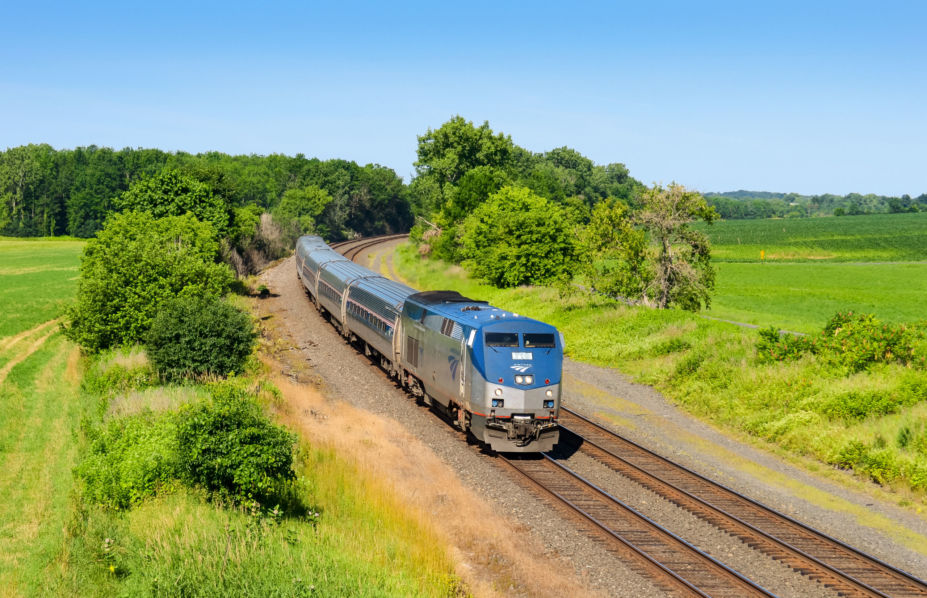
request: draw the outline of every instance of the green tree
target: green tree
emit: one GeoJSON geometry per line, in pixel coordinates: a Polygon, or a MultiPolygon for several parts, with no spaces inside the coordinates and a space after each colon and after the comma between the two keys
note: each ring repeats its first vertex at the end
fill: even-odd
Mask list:
{"type": "Polygon", "coordinates": [[[66,335],[87,350],[93,352],[112,347],[142,341],[154,317],[165,302],[176,297],[219,297],[226,293],[234,279],[228,265],[218,263],[219,245],[215,230],[209,223],[202,223],[190,214],[157,219],[148,212],[127,212],[111,216],[95,239],[88,241],[83,253],[76,302],[67,312],[66,335]]]}
{"type": "Polygon", "coordinates": [[[302,188],[292,188],[285,191],[279,203],[271,212],[274,219],[281,227],[295,239],[299,235],[315,231],[317,219],[333,199],[327,192],[314,185],[310,185],[302,188]]]}
{"type": "Polygon", "coordinates": [[[227,233],[230,219],[230,209],[225,199],[214,194],[208,185],[178,171],[173,169],[169,169],[153,177],[142,179],[134,183],[116,201],[117,208],[123,211],[147,211],[156,217],[175,216],[190,213],[203,222],[209,222],[222,237],[227,233]]]}
{"type": "Polygon", "coordinates": [[[470,271],[499,287],[511,287],[526,284],[544,284],[568,276],[573,263],[576,250],[573,238],[572,224],[559,206],[533,193],[528,188],[507,186],[492,195],[462,223],[461,252],[466,259],[465,265],[470,271]]]}
{"type": "Polygon", "coordinates": [[[639,302],[654,276],[653,269],[647,259],[647,238],[645,232],[635,226],[634,215],[622,200],[608,199],[597,204],[593,210],[588,225],[584,227],[580,235],[581,256],[580,269],[593,290],[612,296],[622,297],[631,302],[639,302]]]}
{"type": "Polygon", "coordinates": [[[645,290],[643,301],[661,309],[674,305],[688,310],[697,311],[704,304],[707,308],[710,304],[710,292],[714,289],[715,273],[710,261],[710,244],[706,235],[690,227],[691,223],[699,219],[710,224],[718,218],[718,214],[699,193],[687,190],[684,186],[673,183],[666,188],[656,184],[642,194],[643,207],[636,219],[648,234],[653,254],[653,276],[645,290]]]}

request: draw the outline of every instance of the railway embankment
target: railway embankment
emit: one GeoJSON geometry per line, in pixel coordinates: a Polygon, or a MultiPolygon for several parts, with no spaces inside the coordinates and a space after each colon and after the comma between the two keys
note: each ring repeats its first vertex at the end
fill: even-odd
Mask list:
{"type": "MultiPolygon", "coordinates": [[[[322,387],[326,396],[346,401],[418,442],[405,442],[408,452],[431,454],[472,493],[471,499],[488,504],[489,510],[513,524],[519,537],[532,540],[540,550],[523,550],[534,559],[541,553],[585,581],[588,587],[610,594],[647,594],[661,590],[630,562],[589,539],[588,530],[555,510],[539,496],[518,484],[490,459],[471,449],[451,428],[413,404],[413,400],[393,386],[377,368],[351,348],[310,306],[286,261],[260,279],[278,296],[261,303],[277,330],[273,335],[287,360],[282,371],[292,381],[322,387]]],[[[570,361],[565,366],[567,404],[591,414],[664,454],[799,519],[806,518],[841,539],[911,572],[924,569],[924,555],[913,549],[927,535],[915,514],[814,474],[685,414],[650,387],[635,384],[613,370],[570,361]]],[[[619,474],[603,472],[601,465],[580,454],[563,457],[568,466],[586,473],[600,484],[633,499],[642,511],[736,569],[749,572],[762,586],[781,596],[833,595],[832,591],[750,546],[730,533],[714,529],[664,498],[656,497],[619,474]]],[[[504,555],[488,561],[478,555],[505,554],[496,547],[475,551],[456,522],[465,509],[454,508],[438,517],[437,527],[464,545],[461,571],[493,571],[493,564],[501,561],[508,572],[520,570],[504,555]]],[[[376,272],[398,275],[389,248],[374,248],[361,258],[376,272]]],[[[406,475],[384,474],[397,493],[409,492],[401,481],[406,475]]],[[[352,446],[377,446],[370,438],[352,446]]],[[[413,482],[411,496],[425,492],[413,482]]],[[[533,586],[516,583],[511,587],[525,589],[533,586]]]]}
{"type": "MultiPolygon", "coordinates": [[[[906,492],[896,493],[821,464],[811,455],[802,456],[777,445],[744,433],[722,418],[712,419],[686,401],[672,400],[650,385],[638,383],[615,369],[568,359],[564,363],[565,404],[619,428],[624,435],[711,478],[740,491],[782,512],[814,524],[852,545],[909,571],[927,571],[927,521],[906,492]]],[[[386,275],[400,276],[408,273],[393,252],[398,243],[379,248],[367,257],[372,267],[386,275]]],[[[502,302],[497,295],[491,301],[503,303],[507,308],[529,313],[532,305],[529,289],[518,289],[507,294],[502,302]]],[[[673,374],[679,355],[665,357],[655,373],[673,374]]],[[[645,375],[641,363],[630,359],[624,363],[643,380],[653,379],[656,374],[645,375]]],[[[594,340],[607,336],[608,322],[598,321],[599,331],[589,331],[594,340]]],[[[774,404],[777,380],[765,381],[769,399],[774,404]]],[[[442,279],[446,281],[463,280],[460,270],[454,267],[442,279]]],[[[684,337],[685,327],[675,330],[670,325],[669,336],[684,337]]],[[[587,356],[591,351],[587,338],[581,339],[587,356]]],[[[461,292],[480,293],[469,286],[461,286],[461,292]]],[[[700,388],[702,394],[712,394],[712,388],[700,388]]],[[[722,342],[725,337],[713,337],[713,341],[722,342]]],[[[422,281],[405,279],[414,284],[422,281]]]]}

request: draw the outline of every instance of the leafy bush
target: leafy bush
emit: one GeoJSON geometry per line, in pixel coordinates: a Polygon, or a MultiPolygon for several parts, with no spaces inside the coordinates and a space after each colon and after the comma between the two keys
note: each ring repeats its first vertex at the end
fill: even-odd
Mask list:
{"type": "Polygon", "coordinates": [[[792,360],[799,358],[802,354],[810,350],[812,344],[806,337],[789,334],[780,334],[776,327],[772,326],[759,330],[759,339],[757,343],[757,358],[762,363],[792,360]]]}
{"type": "Polygon", "coordinates": [[[155,315],[165,302],[176,297],[219,297],[227,291],[234,277],[227,265],[217,263],[219,244],[213,226],[198,221],[191,214],[158,219],[146,212],[128,212],[111,217],[95,239],[88,241],[83,254],[76,303],[67,312],[66,334],[89,351],[95,352],[112,347],[141,341],[148,330],[155,315]]]}
{"type": "Polygon", "coordinates": [[[91,441],[88,453],[77,468],[78,476],[85,481],[85,495],[91,502],[118,509],[124,509],[156,493],[160,488],[168,486],[177,479],[178,461],[176,442],[175,422],[171,416],[146,413],[111,420],[101,429],[91,433],[91,441]]]}
{"type": "Polygon", "coordinates": [[[774,327],[759,330],[757,345],[757,359],[762,363],[793,360],[806,353],[818,354],[824,361],[852,373],[863,371],[877,363],[897,363],[924,369],[927,358],[927,344],[924,339],[927,334],[927,328],[922,325],[895,325],[883,324],[872,315],[839,312],[828,321],[819,334],[812,338],[795,336],[790,334],[779,335],[774,327]]]}
{"type": "Polygon", "coordinates": [[[181,456],[180,472],[183,481],[225,494],[235,499],[256,499],[261,501],[274,498],[280,491],[282,482],[294,479],[293,460],[294,436],[284,429],[269,422],[247,392],[229,383],[215,387],[212,400],[180,408],[178,424],[178,449],[181,456]]]}
{"type": "Polygon", "coordinates": [[[181,298],[166,303],[155,318],[146,337],[146,349],[149,357],[161,375],[170,378],[202,374],[220,375],[241,372],[254,344],[255,334],[250,316],[219,298],[181,298]]]}
{"type": "Polygon", "coordinates": [[[576,248],[567,215],[560,207],[522,187],[504,187],[475,209],[461,226],[461,252],[466,258],[465,266],[476,275],[499,287],[511,287],[528,284],[543,284],[568,275],[572,269],[576,248]]]}

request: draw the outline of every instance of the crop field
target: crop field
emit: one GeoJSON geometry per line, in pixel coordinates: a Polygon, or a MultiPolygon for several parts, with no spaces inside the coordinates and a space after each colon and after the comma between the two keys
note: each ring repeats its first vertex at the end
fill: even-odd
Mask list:
{"type": "Polygon", "coordinates": [[[712,243],[712,253],[714,261],[760,262],[762,251],[766,261],[857,262],[927,261],[927,213],[908,214],[880,214],[861,216],[793,219],[739,220],[724,221],[700,228],[709,235],[712,243]]]}
{"type": "Polygon", "coordinates": [[[803,332],[814,330],[836,312],[849,310],[874,314],[885,322],[913,322],[927,317],[922,307],[927,285],[927,213],[782,220],[748,220],[720,222],[704,229],[712,239],[712,253],[717,272],[716,289],[708,315],[724,319],[803,332]]]}

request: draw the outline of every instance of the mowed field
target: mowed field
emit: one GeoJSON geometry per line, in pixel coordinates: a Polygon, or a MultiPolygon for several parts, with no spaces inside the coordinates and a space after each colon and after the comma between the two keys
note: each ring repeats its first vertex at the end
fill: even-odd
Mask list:
{"type": "Polygon", "coordinates": [[[886,322],[911,322],[927,318],[923,299],[927,294],[927,214],[921,213],[786,220],[751,220],[719,222],[703,229],[711,238],[714,263],[717,269],[717,284],[709,316],[766,326],[771,325],[786,329],[807,332],[819,329],[835,312],[850,310],[873,313],[886,322]]]}
{"type": "Polygon", "coordinates": [[[22,240],[0,239],[0,415],[0,520],[0,595],[40,595],[49,591],[63,562],[64,538],[72,476],[71,471],[77,456],[75,433],[80,418],[78,350],[63,338],[56,321],[63,303],[74,295],[82,242],[69,240],[22,240]]]}

